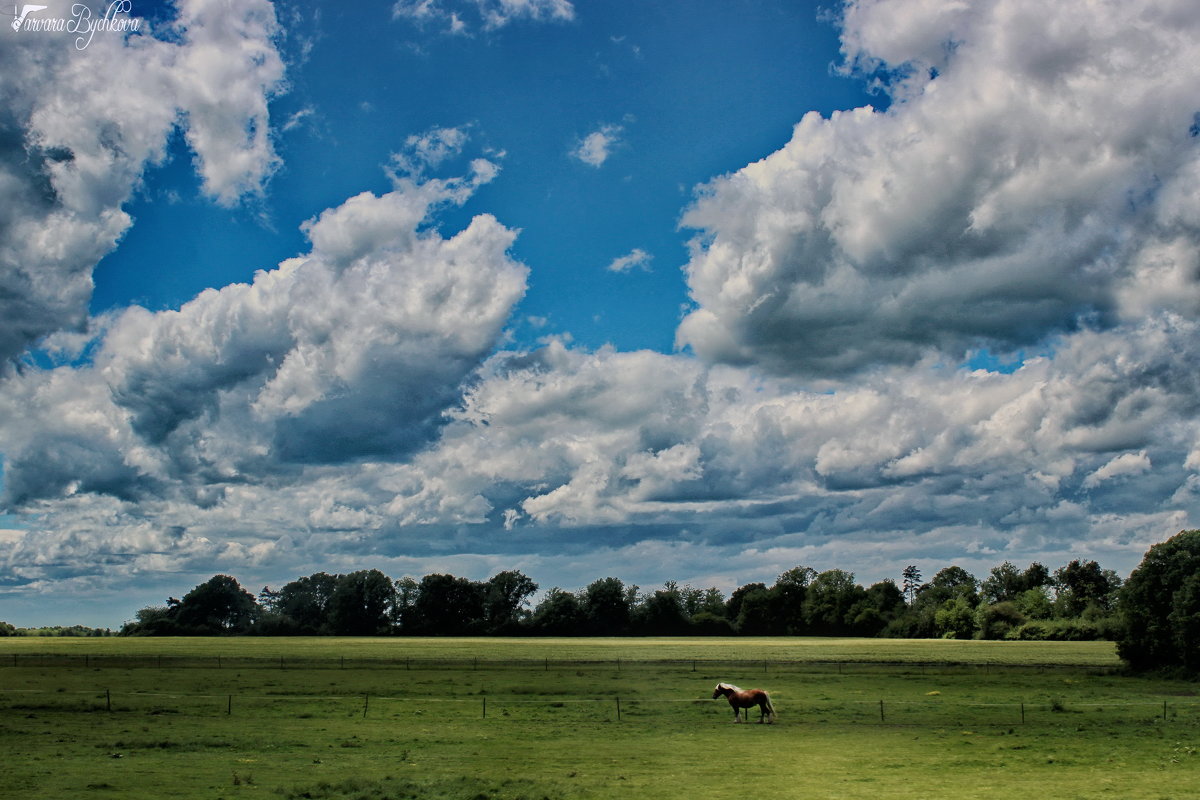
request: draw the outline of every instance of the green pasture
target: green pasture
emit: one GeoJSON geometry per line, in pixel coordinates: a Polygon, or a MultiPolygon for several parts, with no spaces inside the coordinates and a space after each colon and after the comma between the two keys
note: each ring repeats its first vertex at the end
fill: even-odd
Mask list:
{"type": "Polygon", "coordinates": [[[1196,684],[1122,676],[1108,644],[964,643],[781,639],[484,640],[474,639],[380,640],[331,639],[9,640],[0,643],[0,745],[5,756],[0,798],[298,798],[728,798],[751,792],[790,798],[997,798],[1035,792],[1039,798],[1194,798],[1200,793],[1200,699],[1196,684]],[[710,698],[718,680],[768,689],[780,713],[774,725],[734,725],[726,702],[710,698]]]}
{"type": "Polygon", "coordinates": [[[627,661],[697,660],[848,663],[860,662],[1049,665],[1114,669],[1120,666],[1113,642],[1026,642],[953,640],[866,639],[807,637],[486,638],[250,637],[74,638],[8,637],[0,640],[0,660],[38,655],[79,657],[84,656],[135,658],[245,658],[299,660],[432,660],[477,659],[484,661],[542,660],[581,661],[627,661]]]}

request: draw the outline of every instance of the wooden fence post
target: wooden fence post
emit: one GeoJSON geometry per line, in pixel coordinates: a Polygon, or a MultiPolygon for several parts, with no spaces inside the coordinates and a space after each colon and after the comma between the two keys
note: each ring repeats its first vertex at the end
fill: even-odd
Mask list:
{"type": "Polygon", "coordinates": [[[881,699],[879,702],[880,720],[882,724],[885,720],[884,709],[884,701],[881,699]]]}
{"type": "Polygon", "coordinates": [[[622,717],[621,712],[621,708],[619,696],[616,699],[616,704],[617,718],[620,723],[622,717]]]}

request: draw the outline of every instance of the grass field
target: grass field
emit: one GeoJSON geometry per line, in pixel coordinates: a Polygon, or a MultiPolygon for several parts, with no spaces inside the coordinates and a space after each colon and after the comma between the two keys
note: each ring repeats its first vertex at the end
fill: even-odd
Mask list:
{"type": "Polygon", "coordinates": [[[1035,792],[1039,798],[1200,798],[1200,701],[1194,684],[1122,676],[1109,644],[1014,643],[791,639],[425,640],[297,639],[0,640],[0,744],[6,757],[0,797],[342,798],[727,798],[754,791],[787,798],[995,798],[1035,792]],[[776,725],[734,725],[727,704],[711,699],[712,686],[722,680],[769,689],[780,712],[776,725]],[[158,657],[193,660],[189,666],[156,667],[158,657]]]}

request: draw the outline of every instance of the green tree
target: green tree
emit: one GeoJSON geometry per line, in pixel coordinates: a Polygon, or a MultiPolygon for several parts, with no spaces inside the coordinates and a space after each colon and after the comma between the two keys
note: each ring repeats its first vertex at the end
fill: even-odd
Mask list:
{"type": "Polygon", "coordinates": [[[163,636],[176,635],[180,633],[179,627],[175,617],[175,609],[179,603],[176,599],[175,606],[153,606],[142,608],[136,612],[134,621],[126,623],[119,632],[121,636],[163,636]]]}
{"type": "Polygon", "coordinates": [[[583,594],[582,609],[586,620],[585,631],[597,635],[617,635],[627,632],[630,626],[631,612],[630,598],[627,589],[619,578],[607,577],[593,582],[586,587],[583,594]]]}
{"type": "Polygon", "coordinates": [[[1025,589],[1024,576],[1012,562],[1007,561],[992,569],[989,575],[982,583],[980,587],[980,594],[985,602],[991,604],[1013,601],[1025,589]]]}
{"type": "Polygon", "coordinates": [[[850,630],[854,635],[869,636],[878,635],[887,625],[904,613],[906,607],[903,593],[890,578],[872,585],[865,592],[864,596],[851,607],[847,614],[847,619],[850,630]]]}
{"type": "Polygon", "coordinates": [[[1048,586],[1051,582],[1051,577],[1048,569],[1042,564],[1038,562],[1032,562],[1022,575],[1022,587],[1024,591],[1048,586]]]}
{"type": "Polygon", "coordinates": [[[805,617],[805,602],[809,585],[819,576],[815,569],[804,566],[797,566],[781,574],[771,588],[771,600],[772,632],[790,635],[802,634],[808,629],[805,617]]]}
{"type": "Polygon", "coordinates": [[[413,608],[413,621],[415,632],[436,635],[465,635],[480,632],[484,625],[485,603],[487,589],[484,584],[447,574],[433,574],[422,577],[413,608]]]}
{"type": "Polygon", "coordinates": [[[1120,582],[1114,572],[1102,570],[1096,561],[1083,561],[1076,559],[1054,572],[1054,584],[1058,590],[1055,604],[1058,615],[1065,618],[1079,617],[1091,606],[1106,611],[1112,608],[1120,582]]]}
{"type": "Polygon", "coordinates": [[[328,616],[329,626],[334,633],[341,635],[384,635],[391,632],[392,610],[395,598],[394,584],[388,577],[377,569],[359,571],[338,576],[328,604],[328,616]]]}
{"type": "Polygon", "coordinates": [[[338,582],[338,576],[321,572],[286,583],[278,592],[271,593],[270,610],[290,620],[298,633],[312,634],[329,631],[328,611],[330,602],[338,582]]]}
{"type": "Polygon", "coordinates": [[[254,596],[241,587],[237,580],[227,575],[216,575],[188,592],[173,610],[174,618],[182,633],[202,635],[216,635],[246,632],[255,621],[261,610],[254,596]]]}
{"type": "Polygon", "coordinates": [[[769,616],[770,610],[768,600],[765,596],[768,591],[766,585],[760,582],[754,582],[735,589],[726,603],[726,616],[742,633],[743,606],[747,597],[752,594],[756,595],[761,592],[764,596],[760,608],[753,611],[750,616],[750,623],[752,627],[765,629],[769,624],[769,616]]]}
{"type": "Polygon", "coordinates": [[[741,592],[736,601],[731,596],[730,605],[736,605],[738,610],[733,622],[738,633],[745,635],[765,635],[771,632],[773,621],[773,612],[771,595],[764,583],[753,583],[735,590],[735,595],[741,592]]]}
{"type": "Polygon", "coordinates": [[[419,583],[410,576],[406,576],[393,581],[395,592],[395,599],[392,618],[393,626],[403,632],[408,632],[410,628],[415,627],[414,609],[416,600],[419,594],[419,583]]]}
{"type": "Polygon", "coordinates": [[[978,602],[977,591],[978,583],[975,577],[962,568],[955,565],[943,569],[937,573],[931,581],[928,588],[938,596],[948,599],[954,597],[960,597],[973,607],[978,602]]]}
{"type": "Polygon", "coordinates": [[[976,629],[975,614],[971,604],[962,596],[954,596],[939,607],[935,613],[935,623],[938,634],[946,638],[966,639],[971,638],[976,629]]]}
{"type": "Polygon", "coordinates": [[[1119,608],[1124,620],[1124,632],[1118,642],[1118,654],[1135,669],[1176,668],[1200,674],[1200,530],[1185,530],[1162,543],[1151,547],[1125,584],[1120,594],[1119,608]]]}
{"type": "Polygon", "coordinates": [[[16,627],[5,621],[0,621],[0,637],[16,636],[16,627]]]}
{"type": "Polygon", "coordinates": [[[1024,590],[1017,598],[1015,602],[1016,608],[1021,614],[1029,619],[1038,620],[1050,619],[1053,615],[1053,604],[1044,586],[1038,586],[1024,590]]]}
{"type": "Polygon", "coordinates": [[[538,587],[530,578],[519,571],[502,571],[487,581],[484,602],[484,611],[489,631],[495,633],[514,632],[520,623],[519,613],[526,600],[537,591],[538,587]]]}
{"type": "Polygon", "coordinates": [[[916,596],[922,585],[922,577],[920,569],[915,565],[907,565],[902,572],[902,592],[907,601],[910,606],[915,603],[916,596]]]}
{"type": "Polygon", "coordinates": [[[689,632],[689,617],[684,611],[681,593],[674,581],[668,581],[663,590],[659,590],[645,598],[635,614],[635,622],[638,630],[651,635],[680,635],[689,632]]]}
{"type": "Polygon", "coordinates": [[[703,612],[712,613],[723,616],[725,604],[724,598],[719,589],[712,587],[705,589],[698,588],[688,585],[679,590],[684,612],[689,618],[703,612]]]}
{"type": "Polygon", "coordinates": [[[575,594],[553,586],[534,610],[532,622],[535,630],[543,634],[558,635],[577,635],[585,631],[586,616],[579,599],[575,594]]]}
{"type": "Polygon", "coordinates": [[[839,569],[834,569],[819,573],[807,587],[804,609],[805,621],[809,631],[818,635],[845,635],[851,633],[850,609],[866,596],[865,590],[855,582],[853,574],[839,569]]]}
{"type": "Polygon", "coordinates": [[[924,584],[918,589],[915,599],[910,605],[908,610],[888,625],[885,635],[913,638],[927,638],[944,635],[945,629],[937,622],[937,612],[947,603],[954,599],[961,599],[972,611],[977,604],[976,579],[959,566],[950,566],[939,571],[929,583],[924,584]]]}

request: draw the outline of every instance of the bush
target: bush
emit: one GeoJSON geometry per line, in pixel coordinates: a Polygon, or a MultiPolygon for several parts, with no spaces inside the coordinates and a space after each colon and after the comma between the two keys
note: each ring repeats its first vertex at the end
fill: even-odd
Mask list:
{"type": "Polygon", "coordinates": [[[1005,638],[1013,640],[1032,641],[1095,641],[1115,638],[1115,621],[1108,619],[1093,621],[1078,619],[1064,619],[1060,620],[1031,620],[1009,631],[1005,638]]]}
{"type": "Polygon", "coordinates": [[[946,638],[969,639],[974,634],[976,627],[974,610],[964,598],[955,597],[939,608],[935,615],[935,623],[940,636],[946,638]]]}
{"type": "Polygon", "coordinates": [[[1006,638],[1011,631],[1019,627],[1027,621],[1025,616],[1021,614],[1014,602],[1004,601],[993,604],[983,604],[976,610],[975,619],[978,629],[974,637],[979,639],[996,640],[1006,638]]]}
{"type": "Polygon", "coordinates": [[[734,628],[727,618],[708,611],[701,611],[692,616],[691,620],[692,630],[695,634],[702,635],[727,636],[735,634],[734,628]]]}

